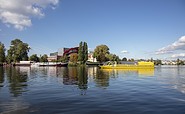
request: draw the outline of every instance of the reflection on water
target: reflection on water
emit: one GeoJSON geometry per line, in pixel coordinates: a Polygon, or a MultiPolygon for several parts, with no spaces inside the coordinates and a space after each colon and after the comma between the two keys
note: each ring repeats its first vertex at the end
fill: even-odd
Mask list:
{"type": "MultiPolygon", "coordinates": [[[[28,81],[28,77],[31,75],[32,78],[38,78],[38,73],[42,76],[46,77],[51,76],[58,77],[62,78],[64,86],[65,85],[77,85],[79,89],[84,89],[84,90],[88,89],[88,81],[92,82],[93,81],[97,87],[101,87],[105,88],[109,86],[110,84],[110,78],[114,78],[131,76],[135,76],[143,78],[143,77],[154,76],[154,69],[140,69],[136,70],[132,69],[133,70],[123,69],[100,69],[97,67],[88,67],[82,66],[84,67],[68,67],[70,68],[64,67],[40,67],[36,68],[24,67],[8,67],[6,68],[0,67],[0,87],[3,87],[4,81],[5,83],[5,78],[9,84],[9,89],[10,91],[15,97],[20,95],[24,92],[29,91],[26,89],[28,85],[29,86],[27,82],[28,81]],[[5,75],[6,74],[7,78],[5,75]]],[[[183,92],[185,93],[185,80],[185,76],[184,78],[185,71],[184,69],[176,67],[172,68],[170,68],[170,73],[169,71],[166,67],[162,68],[157,67],[155,70],[156,73],[159,78],[157,79],[168,79],[168,83],[174,84],[174,88],[178,89],[183,92]]]]}
{"type": "Polygon", "coordinates": [[[22,92],[25,92],[29,90],[25,89],[29,86],[27,82],[28,81],[28,77],[31,75],[32,78],[39,78],[35,75],[41,74],[39,75],[42,76],[49,77],[47,76],[61,77],[64,85],[78,85],[79,90],[80,89],[84,89],[84,90],[88,89],[88,81],[92,82],[93,81],[97,87],[101,87],[105,88],[109,86],[110,84],[110,78],[117,78],[122,76],[124,77],[131,76],[135,76],[143,78],[145,77],[152,76],[156,75],[157,76],[159,80],[167,80],[168,78],[168,82],[166,82],[174,85],[173,87],[181,91],[181,92],[185,93],[185,78],[184,73],[185,75],[185,70],[182,68],[174,67],[170,68],[170,72],[168,68],[169,67],[159,67],[154,70],[155,69],[140,69],[136,70],[118,69],[100,69],[97,67],[88,67],[82,66],[84,67],[71,67],[67,68],[67,67],[62,68],[58,67],[41,67],[37,68],[23,67],[11,67],[3,68],[5,67],[0,67],[0,87],[3,87],[5,80],[6,79],[9,85],[10,92],[14,95],[12,96],[18,96],[22,94],[22,92]]]}
{"type": "Polygon", "coordinates": [[[151,113],[153,112],[160,113],[159,110],[163,112],[170,112],[172,111],[176,112],[180,111],[180,113],[185,112],[181,107],[185,106],[184,104],[185,98],[185,72],[184,67],[158,67],[154,69],[125,70],[117,69],[100,69],[97,67],[89,67],[84,66],[80,67],[12,67],[0,67],[0,113],[44,113],[62,113],[64,112],[73,114],[74,113],[105,113],[151,113]]]}
{"type": "Polygon", "coordinates": [[[176,89],[185,94],[185,69],[184,69],[185,67],[183,66],[163,66],[165,67],[160,67],[156,68],[156,74],[158,77],[158,79],[164,83],[166,83],[170,85],[171,85],[172,88],[176,89]]]}
{"type": "Polygon", "coordinates": [[[9,88],[10,92],[15,96],[13,97],[16,97],[22,94],[22,92],[26,92],[27,85],[26,81],[27,83],[28,74],[27,74],[28,72],[26,71],[29,71],[24,69],[26,68],[16,67],[11,67],[6,69],[7,80],[9,83],[9,88]]]}
{"type": "Polygon", "coordinates": [[[0,67],[0,88],[3,87],[4,77],[4,71],[3,67],[0,67]]]}
{"type": "Polygon", "coordinates": [[[72,68],[67,68],[64,70],[63,79],[63,84],[68,85],[75,85],[73,84],[77,85],[78,84],[77,80],[78,81],[77,71],[77,67],[70,67],[72,68]]]}
{"type": "Polygon", "coordinates": [[[78,69],[78,80],[79,78],[78,85],[79,89],[84,89],[85,90],[89,87],[87,86],[88,80],[88,76],[86,67],[82,66],[84,67],[78,67],[79,71],[78,69]]]}
{"type": "Polygon", "coordinates": [[[110,75],[116,78],[118,75],[128,76],[132,75],[130,74],[136,75],[140,77],[154,76],[154,69],[101,69],[104,71],[108,73],[108,75],[110,75]]]}

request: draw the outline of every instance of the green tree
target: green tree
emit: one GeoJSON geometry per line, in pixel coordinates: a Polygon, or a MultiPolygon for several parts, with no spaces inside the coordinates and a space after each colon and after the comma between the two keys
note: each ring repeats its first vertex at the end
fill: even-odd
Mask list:
{"type": "Polygon", "coordinates": [[[132,58],[127,61],[133,62],[136,61],[132,58]]]}
{"type": "Polygon", "coordinates": [[[83,47],[83,42],[81,41],[79,45],[78,54],[78,60],[81,64],[84,58],[83,47]]]}
{"type": "Polygon", "coordinates": [[[49,57],[45,54],[44,55],[40,57],[40,62],[48,62],[47,58],[49,57]]]}
{"type": "Polygon", "coordinates": [[[6,61],[9,63],[13,62],[13,56],[12,58],[13,53],[12,50],[9,49],[7,52],[8,54],[6,57],[6,61]]]}
{"type": "Polygon", "coordinates": [[[162,61],[158,59],[154,61],[154,64],[157,65],[162,65],[162,61]]]}
{"type": "Polygon", "coordinates": [[[178,58],[177,61],[177,65],[184,65],[184,62],[178,58]]]}
{"type": "Polygon", "coordinates": [[[85,41],[83,47],[85,48],[83,49],[84,53],[84,60],[83,58],[84,64],[88,59],[88,46],[86,42],[85,41]]]}
{"type": "Polygon", "coordinates": [[[121,59],[123,60],[121,61],[127,61],[127,58],[125,57],[121,59]]]}
{"type": "Polygon", "coordinates": [[[38,58],[37,54],[34,54],[30,56],[29,60],[32,61],[39,62],[39,56],[38,58]]]}
{"type": "Polygon", "coordinates": [[[107,60],[110,61],[117,61],[118,62],[119,61],[119,57],[115,54],[107,54],[105,55],[107,60]]]}
{"type": "Polygon", "coordinates": [[[62,62],[67,62],[68,61],[68,57],[65,55],[63,56],[57,61],[62,62]]]}
{"type": "Polygon", "coordinates": [[[4,61],[5,63],[5,48],[4,44],[0,42],[0,63],[1,65],[4,61]]]}
{"type": "Polygon", "coordinates": [[[106,60],[106,59],[105,55],[108,54],[109,54],[109,50],[108,46],[104,45],[99,45],[98,47],[97,45],[94,51],[93,56],[97,58],[97,60],[101,62],[105,62],[106,60]]]}
{"type": "Polygon", "coordinates": [[[180,65],[180,59],[178,57],[177,61],[177,65],[180,65]]]}
{"type": "Polygon", "coordinates": [[[152,63],[154,61],[152,57],[150,60],[152,63]]]}
{"type": "Polygon", "coordinates": [[[85,63],[88,59],[88,47],[86,42],[82,42],[82,40],[79,45],[78,56],[78,60],[80,63],[81,64],[85,63]]]}
{"type": "Polygon", "coordinates": [[[8,62],[13,62],[11,61],[15,62],[18,62],[24,60],[28,60],[28,53],[30,49],[29,45],[28,44],[23,42],[19,39],[14,39],[16,40],[12,40],[11,43],[10,50],[9,48],[7,58],[8,62]]]}

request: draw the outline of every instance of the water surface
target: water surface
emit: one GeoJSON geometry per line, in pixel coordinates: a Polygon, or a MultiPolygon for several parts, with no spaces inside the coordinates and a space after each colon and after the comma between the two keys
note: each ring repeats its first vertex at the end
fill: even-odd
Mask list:
{"type": "Polygon", "coordinates": [[[140,70],[102,70],[97,67],[68,67],[70,68],[56,67],[0,67],[0,113],[5,114],[27,114],[32,113],[37,114],[41,113],[46,114],[62,113],[63,114],[73,114],[77,113],[84,114],[106,113],[107,114],[121,114],[125,113],[130,114],[152,113],[161,114],[171,114],[175,113],[180,114],[185,114],[185,66],[164,66],[155,68],[155,70],[150,69],[140,70]]]}

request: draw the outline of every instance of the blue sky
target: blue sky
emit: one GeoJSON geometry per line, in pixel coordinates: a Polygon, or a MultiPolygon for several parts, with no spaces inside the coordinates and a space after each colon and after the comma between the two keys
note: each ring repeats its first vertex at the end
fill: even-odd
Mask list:
{"type": "Polygon", "coordinates": [[[87,42],[90,49],[93,50],[98,45],[105,44],[110,48],[110,52],[119,55],[121,59],[123,57],[138,59],[142,58],[147,59],[152,57],[155,59],[168,59],[185,58],[185,0],[39,0],[41,1],[33,0],[0,0],[0,41],[4,43],[7,49],[10,45],[11,40],[18,38],[29,44],[32,49],[30,55],[35,53],[38,54],[48,54],[57,50],[62,47],[71,47],[78,46],[79,42],[83,41],[87,42]]]}

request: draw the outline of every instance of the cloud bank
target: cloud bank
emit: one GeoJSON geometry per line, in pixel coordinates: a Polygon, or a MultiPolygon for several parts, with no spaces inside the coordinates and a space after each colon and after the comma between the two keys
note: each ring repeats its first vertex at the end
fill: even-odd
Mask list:
{"type": "Polygon", "coordinates": [[[47,7],[49,7],[53,9],[58,5],[59,1],[60,0],[0,0],[0,20],[9,27],[10,26],[15,26],[13,27],[19,30],[23,30],[27,27],[30,27],[32,25],[32,21],[31,18],[34,17],[40,18],[45,16],[44,11],[47,7]]]}
{"type": "Polygon", "coordinates": [[[170,57],[173,58],[184,58],[185,57],[185,53],[181,53],[179,54],[174,54],[170,57]]]}
{"type": "Polygon", "coordinates": [[[178,50],[185,50],[185,36],[183,36],[176,41],[170,45],[167,46],[162,48],[155,52],[157,53],[154,54],[167,54],[172,53],[178,50]]]}

